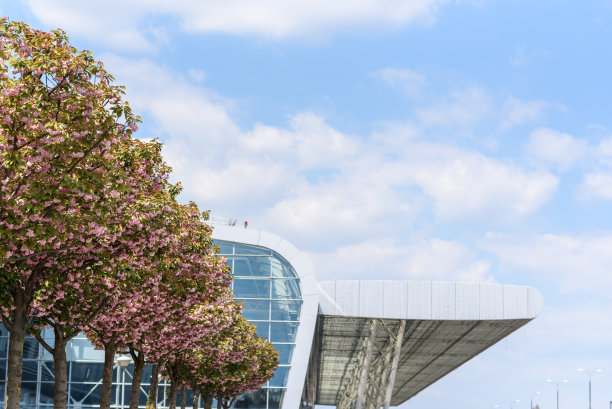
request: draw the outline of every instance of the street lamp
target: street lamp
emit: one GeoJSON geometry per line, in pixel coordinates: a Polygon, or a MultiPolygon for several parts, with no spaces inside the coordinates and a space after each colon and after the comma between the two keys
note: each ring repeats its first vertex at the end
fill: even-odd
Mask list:
{"type": "MultiPolygon", "coordinates": [[[[585,370],[581,368],[577,370],[580,372],[582,372],[588,374],[589,380],[589,409],[591,409],[591,375],[592,375],[591,371],[585,370]]],[[[595,373],[599,373],[603,371],[600,369],[595,369],[597,370],[593,371],[595,373]]]]}
{"type": "Polygon", "coordinates": [[[539,391],[534,393],[531,396],[530,405],[530,409],[533,409],[533,397],[537,395],[540,395],[541,391],[540,393],[539,391]]]}
{"type": "Polygon", "coordinates": [[[516,402],[517,403],[521,401],[517,399],[517,400],[512,401],[511,404],[510,409],[514,408],[513,407],[513,404],[516,402]]]}
{"type": "Polygon", "coordinates": [[[133,362],[131,358],[127,356],[123,355],[118,357],[115,361],[122,369],[121,395],[121,408],[123,409],[124,407],[124,401],[125,395],[124,391],[125,385],[125,373],[127,369],[128,366],[133,362]]]}
{"type": "Polygon", "coordinates": [[[559,384],[562,383],[567,383],[568,381],[569,380],[565,379],[561,381],[555,381],[551,379],[548,379],[547,382],[551,383],[555,383],[556,385],[557,404],[557,409],[559,409],[559,384]]]}

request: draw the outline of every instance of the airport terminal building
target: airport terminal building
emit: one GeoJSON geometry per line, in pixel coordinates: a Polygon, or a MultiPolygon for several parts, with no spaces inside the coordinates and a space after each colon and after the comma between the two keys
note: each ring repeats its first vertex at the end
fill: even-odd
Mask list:
{"type": "MultiPolygon", "coordinates": [[[[316,405],[330,405],[342,409],[378,409],[401,404],[465,362],[535,318],[542,308],[542,296],[532,287],[475,283],[404,281],[317,281],[308,260],[290,243],[278,236],[264,231],[216,224],[213,237],[234,272],[233,288],[237,299],[245,304],[244,315],[280,352],[280,364],[273,378],[261,390],[242,395],[233,406],[237,408],[273,409],[293,409],[312,408],[316,405]]],[[[98,408],[104,352],[96,351],[86,339],[78,337],[68,345],[69,408],[98,408]]],[[[21,397],[23,409],[53,408],[53,359],[34,339],[28,337],[24,349],[23,380],[21,397]]],[[[123,408],[129,405],[132,364],[124,357],[115,364],[112,408],[123,408]]],[[[4,407],[8,335],[0,325],[0,407],[4,407]]],[[[150,368],[145,368],[141,393],[141,408],[146,406],[150,368]]],[[[158,393],[158,408],[168,407],[163,382],[158,393]]]]}

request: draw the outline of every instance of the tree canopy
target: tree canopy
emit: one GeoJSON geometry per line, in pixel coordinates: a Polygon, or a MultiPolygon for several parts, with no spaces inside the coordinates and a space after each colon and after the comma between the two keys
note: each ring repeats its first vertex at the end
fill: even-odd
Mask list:
{"type": "MultiPolygon", "coordinates": [[[[202,360],[234,351],[225,371],[214,376],[219,385],[230,378],[251,388],[271,375],[276,359],[271,345],[253,336],[248,323],[239,317],[241,309],[232,300],[229,270],[212,249],[211,228],[206,222],[207,214],[200,212],[194,203],[182,205],[176,201],[181,186],[168,183],[170,169],[162,159],[160,142],[144,142],[133,137],[141,120],[124,99],[125,88],[113,84],[115,79],[90,52],[75,49],[62,29],[48,32],[32,29],[28,24],[0,19],[0,316],[10,333],[6,408],[18,409],[25,333],[30,332],[53,354],[56,374],[54,408],[67,407],[65,343],[80,331],[85,331],[96,346],[105,349],[111,358],[117,350],[128,351],[135,357],[162,366],[171,378],[174,368],[185,362],[204,371],[202,360]],[[44,328],[52,328],[56,337],[53,347],[40,336],[44,328]],[[239,360],[244,370],[238,374],[239,360]]],[[[237,388],[228,386],[215,392],[232,397],[237,388]]],[[[215,368],[207,366],[212,380],[215,368]]]]}

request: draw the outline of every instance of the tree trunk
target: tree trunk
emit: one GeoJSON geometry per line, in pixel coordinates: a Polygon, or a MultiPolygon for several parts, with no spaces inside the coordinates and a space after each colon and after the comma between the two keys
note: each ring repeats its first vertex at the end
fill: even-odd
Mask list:
{"type": "Polygon", "coordinates": [[[193,388],[194,392],[193,399],[192,403],[193,409],[198,409],[199,397],[200,394],[199,393],[196,387],[193,388]]]}
{"type": "Polygon", "coordinates": [[[54,409],[66,409],[68,401],[67,386],[67,376],[66,341],[62,330],[57,327],[54,327],[55,341],[53,352],[55,382],[54,387],[54,409]]]}
{"type": "Polygon", "coordinates": [[[169,404],[168,409],[176,409],[176,403],[178,392],[178,386],[176,381],[171,379],[170,393],[169,398],[169,404]]]}
{"type": "Polygon", "coordinates": [[[134,369],[131,388],[130,405],[130,409],[138,409],[139,404],[140,392],[140,388],[145,360],[144,357],[144,353],[134,350],[130,347],[130,353],[134,361],[134,369]]]}
{"type": "Polygon", "coordinates": [[[186,403],[187,399],[186,386],[183,384],[181,387],[181,409],[186,409],[186,403]]]}
{"type": "Polygon", "coordinates": [[[100,405],[100,409],[110,409],[111,400],[111,396],[113,377],[114,359],[116,348],[113,343],[112,347],[111,345],[106,346],[104,353],[104,362],[102,383],[101,390],[100,405]]]}
{"type": "Polygon", "coordinates": [[[159,365],[156,363],[152,365],[152,372],[151,376],[149,392],[147,408],[156,409],[157,407],[157,395],[159,379],[158,380],[159,370],[159,365]]]}
{"type": "Polygon", "coordinates": [[[212,403],[213,399],[212,394],[204,394],[206,395],[202,395],[204,402],[204,409],[212,409],[212,403]]]}
{"type": "Polygon", "coordinates": [[[22,376],[23,350],[26,332],[26,324],[27,322],[25,301],[23,292],[18,290],[15,295],[14,303],[15,307],[13,321],[7,328],[10,332],[8,358],[8,366],[6,390],[6,409],[20,409],[20,391],[22,376]]]}

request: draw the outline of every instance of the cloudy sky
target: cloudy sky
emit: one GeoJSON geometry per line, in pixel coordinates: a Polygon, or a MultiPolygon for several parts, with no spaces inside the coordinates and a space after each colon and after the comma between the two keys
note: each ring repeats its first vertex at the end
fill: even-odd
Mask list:
{"type": "Polygon", "coordinates": [[[612,84],[612,5],[611,1],[520,0],[504,1],[470,0],[109,0],[102,2],[70,0],[0,0],[0,15],[27,22],[39,29],[65,28],[75,46],[90,49],[127,89],[128,99],[144,121],[138,136],[165,142],[165,157],[184,186],[183,200],[193,200],[220,220],[231,218],[279,234],[310,255],[319,279],[399,279],[454,280],[530,285],[542,291],[546,306],[539,318],[412,399],[402,407],[432,409],[452,405],[455,409],[509,407],[528,409],[531,396],[543,409],[555,406],[555,388],[546,378],[570,380],[561,386],[561,408],[588,408],[587,376],[577,368],[605,370],[593,377],[593,408],[607,408],[612,398],[612,84]]]}

